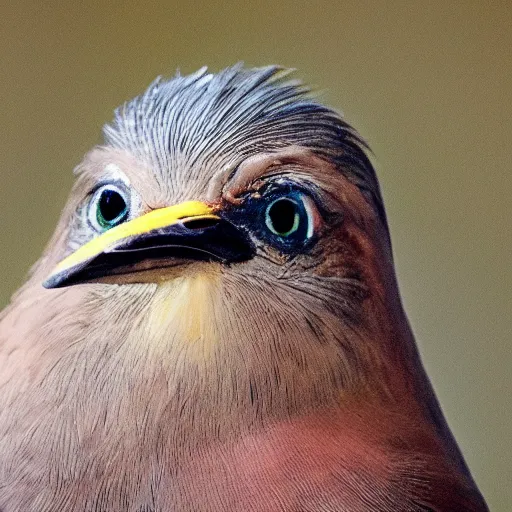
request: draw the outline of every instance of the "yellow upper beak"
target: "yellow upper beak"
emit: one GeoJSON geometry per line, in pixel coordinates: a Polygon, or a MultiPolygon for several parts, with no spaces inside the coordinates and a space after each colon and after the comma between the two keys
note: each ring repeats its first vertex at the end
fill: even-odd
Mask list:
{"type": "Polygon", "coordinates": [[[67,275],[74,272],[102,253],[106,253],[128,239],[164,228],[168,228],[179,223],[185,223],[193,220],[220,219],[219,215],[214,215],[214,209],[203,202],[195,201],[189,201],[176,205],[154,210],[142,216],[114,227],[101,234],[85,244],[58,264],[44,284],[47,288],[57,286],[67,275]]]}

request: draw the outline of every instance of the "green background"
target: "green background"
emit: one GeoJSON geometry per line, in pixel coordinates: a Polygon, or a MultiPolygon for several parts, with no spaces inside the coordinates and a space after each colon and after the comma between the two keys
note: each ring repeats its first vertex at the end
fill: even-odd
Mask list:
{"type": "Polygon", "coordinates": [[[279,2],[211,2],[207,3],[139,2],[46,2],[14,2],[0,7],[0,206],[0,260],[1,264],[0,307],[6,304],[49,238],[72,183],[72,169],[91,146],[100,141],[100,126],[110,119],[113,108],[142,91],[157,74],[172,75],[177,67],[187,74],[206,64],[214,71],[243,59],[250,66],[277,63],[299,69],[297,75],[324,91],[323,100],[342,111],[369,141],[374,151],[389,218],[402,294],[425,362],[447,416],[476,479],[493,511],[512,511],[512,453],[511,352],[512,276],[511,268],[512,6],[509,1],[496,2],[466,1],[377,1],[303,2],[286,0],[279,2]]]}

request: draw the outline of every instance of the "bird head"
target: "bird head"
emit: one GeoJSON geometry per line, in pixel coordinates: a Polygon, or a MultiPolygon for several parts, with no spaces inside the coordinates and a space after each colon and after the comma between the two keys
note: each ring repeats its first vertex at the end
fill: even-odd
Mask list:
{"type": "MultiPolygon", "coordinates": [[[[363,139],[337,113],[312,99],[310,91],[278,67],[249,70],[236,66],[212,75],[203,70],[191,75],[153,83],[145,93],[117,109],[113,122],[104,128],[105,144],[90,151],[76,170],[76,182],[56,232],[31,282],[57,296],[94,318],[95,337],[103,336],[98,326],[112,327],[125,344],[131,339],[138,352],[157,353],[182,375],[192,362],[231,386],[226,407],[233,392],[244,394],[236,401],[254,403],[257,394],[269,409],[288,411],[337,401],[342,393],[358,395],[369,389],[367,398],[393,394],[403,396],[411,378],[415,351],[399,301],[384,210],[378,182],[363,139]]],[[[209,386],[208,396],[217,404],[216,386],[209,386]]],[[[70,313],[65,322],[76,321],[70,313]]]]}
{"type": "Polygon", "coordinates": [[[114,120],[104,128],[104,144],[91,150],[75,170],[76,181],[55,233],[29,279],[0,318],[0,340],[9,340],[0,384],[9,383],[10,389],[28,389],[18,413],[28,421],[36,416],[44,436],[64,420],[84,443],[99,443],[97,451],[110,467],[110,457],[121,447],[139,466],[142,446],[171,462],[229,439],[236,443],[245,434],[306,418],[328,418],[333,412],[337,429],[345,424],[345,439],[366,438],[362,446],[376,445],[411,456],[445,452],[469,479],[469,472],[443,417],[423,367],[399,297],[386,218],[377,179],[364,141],[340,116],[311,97],[310,91],[279,68],[246,69],[238,65],[213,75],[205,71],[154,82],[146,92],[117,109],[114,120]],[[38,406],[44,396],[45,419],[31,414],[38,406]]]}

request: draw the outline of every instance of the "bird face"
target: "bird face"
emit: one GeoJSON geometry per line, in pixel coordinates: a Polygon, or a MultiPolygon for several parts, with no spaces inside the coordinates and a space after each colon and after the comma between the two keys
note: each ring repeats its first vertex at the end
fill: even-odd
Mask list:
{"type": "MultiPolygon", "coordinates": [[[[45,277],[45,287],[52,288],[97,281],[115,283],[163,282],[180,267],[195,262],[216,262],[224,269],[240,269],[283,282],[301,277],[351,280],[358,291],[369,286],[362,274],[368,263],[366,255],[358,254],[367,243],[364,239],[387,234],[378,184],[359,135],[334,112],[309,99],[305,88],[296,82],[286,80],[282,70],[275,68],[247,71],[235,66],[217,75],[208,75],[203,70],[189,77],[177,77],[163,84],[158,80],[145,93],[117,111],[114,123],[105,127],[106,146],[92,151],[77,170],[78,179],[61,225],[64,241],[52,254],[55,266],[45,277]]],[[[378,249],[388,253],[385,242],[378,249]]]]}
{"type": "Polygon", "coordinates": [[[227,361],[223,367],[237,369],[242,363],[234,361],[233,352],[240,353],[250,378],[258,382],[279,380],[292,383],[296,395],[273,401],[282,411],[302,400],[307,404],[336,400],[341,389],[357,385],[369,368],[368,377],[378,375],[376,360],[368,366],[361,361],[376,356],[375,348],[356,340],[365,337],[365,303],[372,287],[379,293],[378,268],[373,264],[377,253],[369,238],[376,225],[376,216],[360,192],[328,161],[303,148],[292,146],[273,152],[260,152],[243,159],[238,165],[207,173],[200,171],[205,181],[192,190],[162,191],[144,163],[122,149],[93,149],[81,166],[69,209],[68,232],[56,266],[44,283],[46,287],[72,288],[98,282],[106,295],[113,284],[116,292],[103,299],[101,309],[119,309],[121,303],[130,312],[149,285],[152,295],[143,315],[132,313],[132,323],[144,323],[136,352],[143,350],[165,352],[170,346],[179,347],[192,359],[208,365],[216,358],[227,361]],[[299,383],[305,378],[307,390],[299,383]]]}
{"type": "Polygon", "coordinates": [[[42,282],[50,299],[77,309],[67,314],[62,331],[83,331],[84,322],[90,325],[86,343],[93,352],[102,349],[123,355],[121,369],[142,367],[150,382],[159,367],[179,390],[188,383],[187,397],[192,396],[203,411],[211,407],[211,415],[226,423],[235,405],[249,424],[269,416],[293,413],[325,403],[338,403],[342,391],[367,389],[363,384],[374,380],[375,394],[398,388],[388,382],[404,375],[394,370],[400,349],[389,345],[390,336],[380,335],[390,324],[388,311],[398,304],[384,213],[376,178],[360,138],[336,113],[309,99],[297,83],[277,80],[275,68],[247,71],[234,68],[215,76],[203,74],[154,84],[146,93],[118,110],[114,123],[105,128],[106,145],[93,149],[76,170],[77,179],[55,235],[31,280],[42,282]],[[116,331],[106,333],[107,326],[116,326],[116,331]]]}
{"type": "Polygon", "coordinates": [[[369,263],[373,256],[365,251],[376,225],[375,215],[359,191],[330,163],[304,148],[290,146],[279,151],[257,153],[230,167],[203,174],[204,182],[199,195],[180,191],[185,200],[168,204],[164,198],[173,195],[170,191],[158,191],[159,182],[148,183],[153,174],[144,171],[145,164],[126,152],[104,148],[93,150],[79,168],[80,178],[73,195],[74,202],[65,246],[59,262],[43,283],[46,288],[55,288],[95,282],[115,284],[154,283],[161,284],[180,276],[196,277],[213,270],[220,274],[242,274],[274,286],[290,287],[289,300],[297,300],[293,295],[304,284],[304,294],[324,296],[327,303],[351,314],[352,320],[361,314],[361,305],[376,277],[369,263]]]}

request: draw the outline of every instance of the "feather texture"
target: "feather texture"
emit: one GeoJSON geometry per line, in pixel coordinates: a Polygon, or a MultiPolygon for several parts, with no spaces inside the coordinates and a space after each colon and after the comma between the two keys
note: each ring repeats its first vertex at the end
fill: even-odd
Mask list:
{"type": "Polygon", "coordinates": [[[203,69],[190,76],[155,81],[146,92],[117,110],[114,121],[105,127],[105,146],[93,149],[77,168],[77,180],[52,239],[27,282],[0,315],[0,511],[5,512],[164,512],[449,511],[483,511],[487,509],[445,421],[425,373],[399,297],[385,215],[377,179],[361,137],[336,113],[311,98],[308,89],[277,67],[248,70],[239,65],[213,75],[203,69]],[[250,238],[255,256],[231,265],[169,256],[169,266],[149,269],[141,262],[140,273],[109,276],[111,280],[48,290],[41,285],[59,261],[98,234],[86,219],[94,189],[109,180],[121,181],[132,193],[130,217],[193,198],[212,205],[250,238]],[[256,201],[282,180],[308,194],[318,210],[312,243],[294,252],[282,251],[265,236],[257,213],[244,209],[249,199],[256,201]]]}

